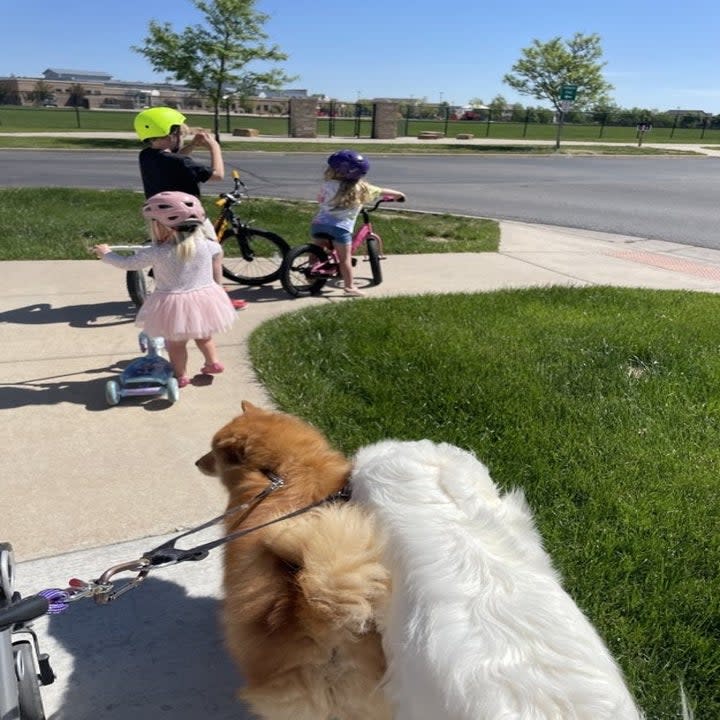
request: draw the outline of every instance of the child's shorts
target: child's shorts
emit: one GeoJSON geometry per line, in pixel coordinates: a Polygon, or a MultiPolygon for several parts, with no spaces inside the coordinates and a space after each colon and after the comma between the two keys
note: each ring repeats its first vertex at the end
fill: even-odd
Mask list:
{"type": "Polygon", "coordinates": [[[310,234],[314,237],[318,235],[327,235],[331,237],[334,243],[342,245],[350,245],[352,242],[352,233],[346,229],[335,225],[327,224],[312,224],[310,230],[310,234]]]}

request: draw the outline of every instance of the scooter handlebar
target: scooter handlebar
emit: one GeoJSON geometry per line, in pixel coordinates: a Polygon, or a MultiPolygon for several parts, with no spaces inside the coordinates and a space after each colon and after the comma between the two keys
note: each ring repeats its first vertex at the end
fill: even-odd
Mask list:
{"type": "Polygon", "coordinates": [[[47,613],[49,607],[49,603],[48,599],[39,595],[34,595],[19,600],[3,608],[0,608],[0,632],[20,623],[25,623],[37,618],[47,613]]]}

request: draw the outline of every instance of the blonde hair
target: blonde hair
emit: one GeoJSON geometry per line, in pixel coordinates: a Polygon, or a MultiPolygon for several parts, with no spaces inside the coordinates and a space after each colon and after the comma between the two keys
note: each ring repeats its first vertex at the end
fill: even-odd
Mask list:
{"type": "Polygon", "coordinates": [[[333,168],[327,167],[324,173],[324,180],[335,180],[339,182],[339,187],[337,192],[330,202],[331,207],[336,208],[351,208],[363,205],[371,199],[372,193],[368,184],[363,179],[349,180],[339,177],[333,168]]]}
{"type": "Polygon", "coordinates": [[[170,228],[155,220],[151,220],[151,235],[153,244],[158,245],[170,242],[175,246],[175,251],[178,257],[184,262],[192,258],[196,251],[196,240],[202,237],[207,239],[207,235],[202,225],[187,230],[170,228]],[[162,236],[158,233],[158,226],[168,232],[162,236]]]}

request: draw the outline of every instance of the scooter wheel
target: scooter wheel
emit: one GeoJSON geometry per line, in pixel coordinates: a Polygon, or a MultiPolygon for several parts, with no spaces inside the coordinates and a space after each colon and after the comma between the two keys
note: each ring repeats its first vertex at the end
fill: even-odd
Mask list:
{"type": "Polygon", "coordinates": [[[166,386],[166,392],[167,398],[170,403],[176,403],[180,396],[178,381],[174,376],[168,379],[166,386]]]}
{"type": "Polygon", "coordinates": [[[108,404],[109,405],[113,406],[118,404],[120,400],[120,390],[119,385],[115,380],[110,380],[106,383],[105,390],[105,397],[108,404]]]}
{"type": "Polygon", "coordinates": [[[30,644],[26,642],[14,644],[15,663],[18,687],[19,717],[23,720],[45,720],[46,716],[44,712],[37,674],[33,657],[34,653],[30,644]]]}

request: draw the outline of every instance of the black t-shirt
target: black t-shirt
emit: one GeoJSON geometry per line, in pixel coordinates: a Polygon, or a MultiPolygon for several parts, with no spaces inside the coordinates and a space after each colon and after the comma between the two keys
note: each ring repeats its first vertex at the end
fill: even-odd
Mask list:
{"type": "Polygon", "coordinates": [[[146,199],[162,191],[181,191],[200,197],[200,183],[206,182],[212,175],[212,168],[197,162],[188,155],[167,152],[148,147],[142,150],[139,155],[139,162],[144,191],[146,199]]]}

